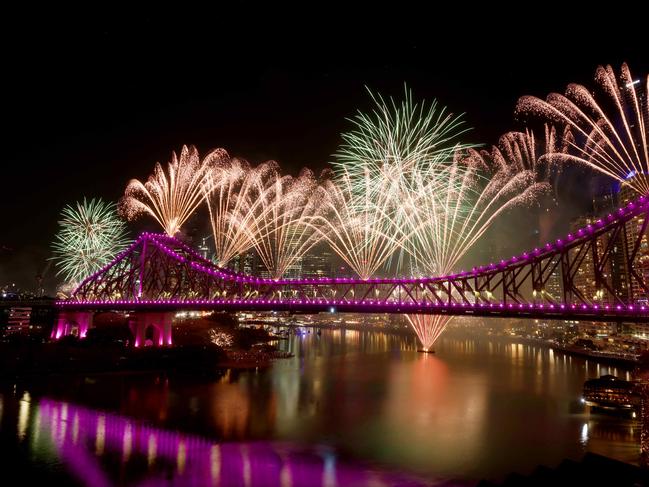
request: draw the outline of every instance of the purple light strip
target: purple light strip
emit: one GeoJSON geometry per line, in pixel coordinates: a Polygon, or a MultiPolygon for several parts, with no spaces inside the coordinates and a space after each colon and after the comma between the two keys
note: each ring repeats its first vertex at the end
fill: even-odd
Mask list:
{"type": "Polygon", "coordinates": [[[330,307],[343,306],[341,307],[376,308],[378,313],[387,308],[400,310],[411,307],[424,308],[439,310],[454,308],[461,310],[483,310],[487,309],[522,310],[543,310],[547,312],[568,310],[575,314],[591,314],[596,311],[600,314],[627,314],[633,312],[639,315],[649,313],[649,305],[597,305],[573,304],[521,303],[448,303],[440,304],[436,302],[424,301],[420,303],[412,301],[406,302],[400,302],[396,300],[375,300],[369,299],[348,301],[344,300],[264,299],[227,299],[207,300],[195,299],[191,300],[177,299],[166,299],[164,300],[111,300],[65,301],[57,301],[55,305],[69,308],[89,306],[145,307],[158,307],[181,306],[188,307],[197,306],[201,307],[210,306],[218,307],[235,306],[279,306],[330,307]]]}

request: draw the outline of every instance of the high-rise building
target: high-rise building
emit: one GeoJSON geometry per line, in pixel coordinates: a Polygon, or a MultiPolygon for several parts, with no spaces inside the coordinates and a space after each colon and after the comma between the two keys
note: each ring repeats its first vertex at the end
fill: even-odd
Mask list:
{"type": "Polygon", "coordinates": [[[559,302],[563,302],[563,290],[561,270],[561,265],[558,263],[561,257],[557,256],[552,259],[550,266],[555,268],[554,269],[548,278],[544,290],[552,301],[559,302]]]}
{"type": "MultiPolygon", "coordinates": [[[[644,215],[638,215],[626,223],[625,228],[626,238],[625,253],[627,258],[635,251],[635,255],[631,263],[633,270],[637,277],[632,276],[631,270],[628,271],[629,296],[633,302],[649,303],[649,292],[638,282],[638,278],[646,284],[649,283],[649,239],[648,232],[649,226],[645,227],[644,215]],[[635,249],[636,244],[639,240],[639,248],[635,249]]],[[[629,184],[633,179],[641,177],[644,178],[649,177],[645,175],[634,175],[629,181],[622,184],[620,190],[620,204],[625,205],[634,200],[638,197],[637,193],[631,188],[629,184]]]]}
{"type": "Polygon", "coordinates": [[[201,244],[198,248],[198,253],[205,259],[209,259],[209,250],[210,250],[207,244],[207,239],[210,237],[203,237],[201,240],[201,244]]]}
{"type": "MultiPolygon", "coordinates": [[[[601,300],[603,296],[603,290],[597,288],[595,280],[594,264],[592,252],[583,252],[583,257],[576,271],[573,281],[574,286],[584,300],[588,302],[596,302],[601,300]]],[[[580,229],[594,223],[597,218],[589,216],[582,216],[575,219],[571,224],[571,232],[576,233],[580,229]]],[[[577,259],[579,248],[571,249],[571,260],[577,259]]],[[[598,252],[601,252],[603,244],[603,239],[597,239],[598,252]]]]}
{"type": "MultiPolygon", "coordinates": [[[[620,233],[615,239],[611,246],[610,250],[611,254],[609,259],[610,263],[610,268],[611,286],[614,291],[615,296],[623,301],[627,301],[629,297],[625,251],[624,236],[620,233]]],[[[610,184],[599,190],[601,191],[593,199],[593,208],[595,216],[602,217],[613,212],[619,207],[619,194],[617,184],[611,186],[610,184]]]]}
{"type": "Polygon", "coordinates": [[[333,254],[328,247],[318,246],[309,251],[302,259],[302,272],[304,277],[312,278],[325,277],[332,277],[333,275],[334,259],[333,254]]]}

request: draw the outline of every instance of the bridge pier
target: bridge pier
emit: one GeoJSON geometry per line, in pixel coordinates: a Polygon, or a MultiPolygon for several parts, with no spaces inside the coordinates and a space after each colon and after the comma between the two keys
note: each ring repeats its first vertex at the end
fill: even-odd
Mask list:
{"type": "Polygon", "coordinates": [[[85,338],[88,330],[92,326],[93,318],[93,312],[67,312],[59,312],[54,326],[51,333],[51,339],[58,339],[64,336],[73,335],[79,338],[85,338]]]}
{"type": "Polygon", "coordinates": [[[133,319],[129,320],[129,326],[134,337],[134,346],[138,347],[150,345],[155,346],[168,346],[172,345],[172,330],[173,312],[145,312],[132,315],[133,319]]]}

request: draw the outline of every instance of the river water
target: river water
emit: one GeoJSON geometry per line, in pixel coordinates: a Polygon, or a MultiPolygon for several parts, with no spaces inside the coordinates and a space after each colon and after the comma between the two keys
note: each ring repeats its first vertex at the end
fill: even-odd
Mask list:
{"type": "Polygon", "coordinates": [[[636,464],[639,456],[640,425],[632,420],[587,414],[579,405],[584,380],[608,373],[629,379],[629,371],[561,354],[543,347],[448,335],[438,341],[435,354],[418,353],[415,338],[374,331],[324,330],[280,340],[280,347],[295,354],[294,358],[277,360],[269,370],[229,371],[219,379],[138,375],[62,378],[6,384],[0,388],[0,443],[7,474],[29,482],[50,479],[51,483],[77,485],[275,485],[280,486],[427,485],[446,478],[470,485],[483,478],[498,480],[510,472],[528,473],[539,464],[555,466],[565,458],[579,459],[587,450],[636,464]]]}

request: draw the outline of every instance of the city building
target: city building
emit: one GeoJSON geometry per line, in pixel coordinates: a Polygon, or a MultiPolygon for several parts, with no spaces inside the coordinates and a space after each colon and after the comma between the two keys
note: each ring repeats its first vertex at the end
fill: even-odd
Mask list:
{"type": "MultiPolygon", "coordinates": [[[[616,237],[611,249],[610,268],[611,286],[616,297],[623,301],[629,300],[629,294],[625,253],[624,236],[620,234],[616,237]]],[[[599,218],[615,211],[620,206],[619,199],[619,190],[616,185],[606,184],[593,199],[593,204],[594,214],[599,218]]]]}
{"type": "MultiPolygon", "coordinates": [[[[649,227],[645,226],[644,216],[640,215],[632,219],[625,225],[626,241],[626,245],[625,252],[628,257],[635,251],[634,246],[640,237],[640,244],[634,257],[632,263],[633,271],[645,282],[649,282],[649,246],[648,229],[649,227]]],[[[629,289],[629,295],[632,300],[636,302],[649,303],[649,291],[640,285],[638,279],[634,278],[629,271],[628,279],[629,289]]],[[[626,182],[621,185],[619,196],[621,206],[625,205],[634,200],[639,196],[629,185],[633,180],[640,177],[645,178],[648,176],[642,175],[634,175],[626,182]]]]}
{"type": "MultiPolygon", "coordinates": [[[[601,302],[607,298],[606,290],[598,287],[594,277],[594,262],[592,252],[586,251],[580,256],[581,260],[576,272],[573,282],[576,289],[584,300],[591,303],[601,302]]],[[[575,234],[579,230],[595,223],[598,218],[593,216],[582,216],[575,219],[571,224],[571,232],[575,234]]],[[[605,239],[597,239],[598,253],[601,255],[604,251],[605,239]]],[[[609,278],[611,274],[611,263],[607,262],[603,271],[604,277],[609,278]]],[[[571,260],[577,259],[580,248],[571,249],[571,260]]]]}
{"type": "Polygon", "coordinates": [[[255,274],[256,253],[253,249],[235,257],[229,262],[227,267],[231,270],[235,272],[245,273],[250,275],[255,274]]]}
{"type": "Polygon", "coordinates": [[[210,254],[210,250],[207,244],[207,240],[211,237],[204,237],[201,239],[201,243],[197,249],[199,254],[205,259],[209,259],[210,257],[209,252],[210,254]]]}
{"type": "Polygon", "coordinates": [[[319,245],[310,250],[302,259],[302,268],[303,276],[308,278],[331,277],[334,275],[334,256],[332,252],[327,246],[319,245]]]}
{"type": "Polygon", "coordinates": [[[558,262],[559,260],[559,256],[553,258],[550,264],[550,268],[554,268],[546,283],[544,291],[553,302],[563,302],[563,287],[562,282],[561,267],[558,262]]]}
{"type": "Polygon", "coordinates": [[[31,307],[12,307],[9,311],[8,323],[4,329],[4,336],[19,334],[25,334],[29,333],[30,322],[32,309],[31,307]]]}

